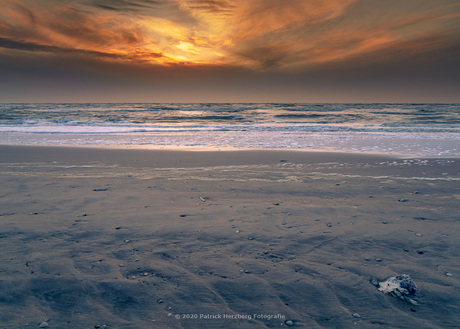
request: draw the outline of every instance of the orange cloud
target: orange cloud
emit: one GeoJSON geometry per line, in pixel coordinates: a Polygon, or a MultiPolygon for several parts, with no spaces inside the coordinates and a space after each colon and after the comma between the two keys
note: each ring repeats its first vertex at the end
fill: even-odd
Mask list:
{"type": "Polygon", "coordinates": [[[58,52],[80,56],[94,56],[111,60],[157,64],[206,65],[236,65],[258,70],[295,70],[332,62],[345,61],[369,54],[396,48],[413,52],[418,40],[424,40],[424,46],[439,35],[451,33],[460,27],[458,20],[460,13],[458,4],[439,6],[435,1],[418,10],[416,0],[409,0],[402,4],[386,9],[392,12],[381,13],[379,8],[373,9],[368,3],[355,0],[174,0],[166,2],[143,0],[40,0],[4,0],[0,14],[0,47],[25,51],[58,52]]]}

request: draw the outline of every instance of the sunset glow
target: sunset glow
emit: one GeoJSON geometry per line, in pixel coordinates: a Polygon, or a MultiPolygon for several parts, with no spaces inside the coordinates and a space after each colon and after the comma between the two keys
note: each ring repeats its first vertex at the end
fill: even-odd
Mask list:
{"type": "Polygon", "coordinates": [[[3,0],[0,15],[0,56],[16,58],[27,58],[32,55],[42,58],[58,57],[64,60],[72,58],[98,62],[168,67],[235,68],[252,72],[290,73],[309,72],[329,68],[392,63],[418,58],[438,49],[458,49],[460,42],[460,4],[456,1],[394,1],[390,2],[354,0],[180,0],[161,1],[141,0],[40,0],[3,0]]]}

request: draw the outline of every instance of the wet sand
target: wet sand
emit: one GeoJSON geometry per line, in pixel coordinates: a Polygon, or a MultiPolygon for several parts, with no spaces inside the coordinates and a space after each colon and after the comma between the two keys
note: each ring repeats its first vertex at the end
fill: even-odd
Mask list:
{"type": "Polygon", "coordinates": [[[125,150],[19,146],[0,146],[0,328],[39,328],[40,324],[55,328],[318,328],[456,328],[460,322],[460,260],[459,199],[460,161],[456,159],[400,159],[381,156],[332,153],[312,153],[281,151],[197,152],[125,150]],[[417,285],[416,305],[379,291],[374,284],[399,274],[408,274],[417,285]]]}

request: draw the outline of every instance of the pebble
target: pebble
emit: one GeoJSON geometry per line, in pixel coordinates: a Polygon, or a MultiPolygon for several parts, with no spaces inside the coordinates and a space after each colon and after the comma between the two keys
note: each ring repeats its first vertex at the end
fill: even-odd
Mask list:
{"type": "Polygon", "coordinates": [[[240,231],[238,230],[235,231],[236,233],[240,233],[240,231]]]}
{"type": "Polygon", "coordinates": [[[414,234],[419,237],[421,237],[423,235],[419,233],[414,234]]]}
{"type": "Polygon", "coordinates": [[[354,313],[353,316],[354,317],[358,319],[362,318],[361,317],[358,313],[354,313]]]}
{"type": "Polygon", "coordinates": [[[293,326],[294,325],[293,321],[289,320],[285,321],[285,324],[289,326],[293,326]]]}
{"type": "Polygon", "coordinates": [[[448,272],[444,274],[447,276],[452,277],[453,275],[454,274],[448,272]]]}
{"type": "Polygon", "coordinates": [[[46,322],[41,322],[43,323],[40,323],[39,327],[42,328],[48,328],[49,326],[50,325],[46,322]]]}

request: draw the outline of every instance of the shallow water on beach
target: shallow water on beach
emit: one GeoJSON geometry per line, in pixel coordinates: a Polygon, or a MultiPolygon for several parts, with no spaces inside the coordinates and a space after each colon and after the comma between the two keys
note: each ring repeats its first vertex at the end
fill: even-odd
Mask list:
{"type": "Polygon", "coordinates": [[[280,149],[378,153],[430,157],[456,157],[460,155],[460,104],[455,104],[94,104],[0,104],[0,143],[27,145],[33,144],[50,145],[130,147],[153,148],[166,148],[177,147],[193,149],[280,149]]]}

